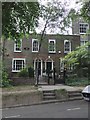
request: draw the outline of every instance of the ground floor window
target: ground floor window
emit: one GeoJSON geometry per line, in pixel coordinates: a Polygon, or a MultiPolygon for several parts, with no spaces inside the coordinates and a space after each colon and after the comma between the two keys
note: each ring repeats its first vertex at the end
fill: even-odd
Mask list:
{"type": "Polygon", "coordinates": [[[25,68],[25,58],[13,58],[12,61],[12,72],[20,72],[21,69],[25,68]]]}

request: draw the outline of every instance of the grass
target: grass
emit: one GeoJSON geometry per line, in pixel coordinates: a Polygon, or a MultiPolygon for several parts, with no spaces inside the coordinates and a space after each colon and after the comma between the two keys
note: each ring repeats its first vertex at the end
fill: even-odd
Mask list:
{"type": "Polygon", "coordinates": [[[33,90],[37,90],[38,88],[36,86],[32,85],[22,85],[18,86],[14,86],[6,87],[2,88],[2,92],[11,92],[20,91],[33,90]]]}

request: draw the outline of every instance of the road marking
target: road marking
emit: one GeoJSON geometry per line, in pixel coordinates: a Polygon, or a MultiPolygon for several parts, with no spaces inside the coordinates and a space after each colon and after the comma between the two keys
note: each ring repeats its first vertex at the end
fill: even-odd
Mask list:
{"type": "Polygon", "coordinates": [[[17,116],[8,116],[3,118],[13,118],[20,117],[20,115],[15,115],[17,116]]]}
{"type": "Polygon", "coordinates": [[[74,108],[70,109],[67,109],[67,111],[75,110],[79,110],[81,108],[74,108]]]}

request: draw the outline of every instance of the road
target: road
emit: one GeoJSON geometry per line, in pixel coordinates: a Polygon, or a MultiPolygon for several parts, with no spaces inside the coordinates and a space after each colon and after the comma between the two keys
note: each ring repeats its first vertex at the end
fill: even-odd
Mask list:
{"type": "Polygon", "coordinates": [[[2,110],[3,119],[4,118],[88,118],[88,109],[89,103],[83,100],[75,100],[77,101],[72,101],[62,102],[56,103],[44,104],[38,105],[26,106],[20,107],[10,108],[6,108],[2,110]]]}

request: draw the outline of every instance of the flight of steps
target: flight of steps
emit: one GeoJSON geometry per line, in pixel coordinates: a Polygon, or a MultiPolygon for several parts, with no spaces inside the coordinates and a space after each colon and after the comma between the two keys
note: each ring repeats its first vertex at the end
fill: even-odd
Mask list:
{"type": "Polygon", "coordinates": [[[55,91],[53,90],[44,90],[43,93],[43,100],[55,100],[56,98],[55,91]]]}
{"type": "Polygon", "coordinates": [[[68,95],[69,99],[71,99],[72,101],[72,99],[76,100],[81,99],[83,98],[81,92],[82,91],[68,91],[68,95]]]}
{"type": "MultiPolygon", "coordinates": [[[[56,95],[54,90],[43,90],[43,100],[47,100],[45,101],[49,100],[53,100],[51,101],[56,100],[57,100],[56,95]]],[[[82,91],[68,91],[68,100],[79,100],[83,99],[81,92],[82,91]]]]}

